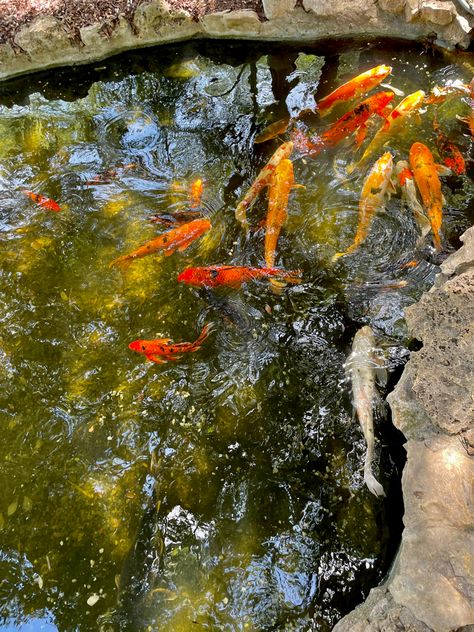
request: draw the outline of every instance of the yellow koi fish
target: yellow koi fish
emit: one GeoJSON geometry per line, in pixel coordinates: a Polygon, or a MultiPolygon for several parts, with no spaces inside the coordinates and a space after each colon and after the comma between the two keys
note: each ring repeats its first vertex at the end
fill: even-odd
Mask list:
{"type": "Polygon", "coordinates": [[[441,189],[441,184],[439,178],[438,173],[451,173],[444,166],[436,165],[432,154],[427,146],[419,142],[415,142],[411,147],[409,154],[409,160],[416,184],[421,196],[423,205],[430,222],[433,233],[433,239],[434,245],[437,251],[441,251],[441,240],[440,233],[442,222],[442,208],[445,201],[441,189]]]}
{"type": "Polygon", "coordinates": [[[355,77],[338,88],[322,99],[318,101],[317,105],[318,111],[321,116],[326,116],[337,103],[354,99],[367,93],[382,82],[391,72],[392,68],[386,65],[379,65],[355,77]]]}
{"type": "Polygon", "coordinates": [[[402,200],[413,213],[416,222],[422,234],[417,241],[416,246],[418,248],[423,246],[426,237],[431,230],[431,224],[428,218],[424,213],[423,208],[418,199],[413,173],[410,169],[407,161],[398,161],[395,168],[395,171],[402,194],[402,200]]]}
{"type": "Polygon", "coordinates": [[[242,225],[247,232],[249,228],[246,213],[247,211],[254,202],[262,190],[269,184],[275,170],[279,163],[284,159],[288,159],[294,149],[292,141],[281,144],[267,163],[259,173],[248,191],[236,208],[235,213],[235,217],[242,225]]]}
{"type": "Polygon", "coordinates": [[[398,133],[402,127],[407,122],[407,118],[419,110],[425,99],[425,91],[419,90],[404,98],[387,116],[385,121],[379,129],[365,150],[361,158],[355,165],[351,165],[348,169],[349,173],[365,164],[371,155],[379,150],[387,142],[390,137],[398,133]]]}
{"type": "Polygon", "coordinates": [[[358,225],[353,244],[344,252],[339,252],[333,257],[333,261],[340,257],[354,252],[367,237],[369,227],[373,217],[377,210],[383,207],[386,195],[395,190],[391,181],[393,166],[393,158],[391,152],[386,152],[382,157],[378,159],[367,176],[363,186],[359,203],[359,212],[358,225]]]}

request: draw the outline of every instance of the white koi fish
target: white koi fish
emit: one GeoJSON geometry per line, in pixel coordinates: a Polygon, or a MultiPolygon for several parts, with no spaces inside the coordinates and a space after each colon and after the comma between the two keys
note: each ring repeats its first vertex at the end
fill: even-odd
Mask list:
{"type": "Polygon", "coordinates": [[[367,449],[364,466],[364,480],[369,490],[376,496],[385,496],[382,485],[377,481],[372,472],[372,464],[374,452],[374,438],[373,409],[374,399],[376,395],[375,378],[375,373],[380,361],[375,354],[375,338],[372,330],[369,326],[365,326],[356,332],[352,346],[352,351],[346,363],[346,370],[350,376],[352,385],[353,402],[358,419],[363,431],[364,437],[367,445],[367,449]]]}

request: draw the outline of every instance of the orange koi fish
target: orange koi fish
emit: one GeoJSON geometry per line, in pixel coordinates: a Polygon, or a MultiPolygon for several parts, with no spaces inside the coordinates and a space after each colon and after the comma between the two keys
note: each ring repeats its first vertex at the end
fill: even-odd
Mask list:
{"type": "Polygon", "coordinates": [[[407,161],[400,161],[396,163],[395,171],[402,194],[402,200],[413,213],[416,222],[421,232],[416,244],[417,248],[422,247],[426,237],[431,230],[431,224],[428,218],[424,213],[423,208],[418,200],[414,178],[414,175],[409,166],[407,161]]]}
{"type": "Polygon", "coordinates": [[[57,212],[61,211],[61,207],[52,199],[39,194],[34,193],[34,192],[26,190],[22,192],[26,195],[37,204],[44,209],[52,211],[57,212]]]}
{"type": "Polygon", "coordinates": [[[365,94],[381,83],[392,71],[392,67],[385,65],[379,65],[355,77],[341,86],[319,101],[317,105],[320,116],[326,116],[337,103],[343,101],[347,101],[358,97],[365,94]]]}
{"type": "Polygon", "coordinates": [[[208,323],[203,328],[198,338],[193,342],[172,343],[171,339],[165,339],[145,340],[139,339],[134,341],[129,344],[129,348],[134,351],[144,354],[149,361],[161,364],[171,361],[177,361],[184,353],[197,351],[214,327],[213,323],[208,323]]]}
{"type": "Polygon", "coordinates": [[[378,159],[367,176],[363,186],[359,203],[359,212],[358,225],[353,244],[344,252],[337,253],[333,258],[333,261],[340,257],[354,252],[365,239],[366,239],[371,221],[376,211],[383,207],[385,196],[395,189],[391,181],[393,166],[393,158],[391,152],[386,152],[382,157],[378,159]]]}
{"type": "Polygon", "coordinates": [[[416,142],[411,146],[409,154],[409,160],[417,187],[422,199],[423,206],[430,221],[433,234],[433,239],[435,247],[437,251],[441,251],[441,244],[440,231],[442,223],[442,206],[445,201],[441,189],[441,184],[438,176],[438,172],[442,172],[446,173],[446,169],[435,164],[433,156],[429,148],[420,142],[416,142]]]}
{"type": "Polygon", "coordinates": [[[359,146],[363,141],[367,131],[366,122],[372,114],[377,114],[385,119],[386,109],[388,104],[394,97],[394,93],[390,91],[383,91],[375,94],[365,100],[333,124],[327,131],[322,134],[316,142],[309,144],[310,148],[309,156],[313,158],[317,156],[322,150],[328,147],[333,147],[357,130],[356,145],[359,146]]]}
{"type": "Polygon", "coordinates": [[[251,206],[259,194],[265,187],[269,185],[272,176],[278,164],[284,159],[289,158],[293,150],[293,143],[290,141],[279,146],[267,163],[259,173],[248,191],[236,208],[235,213],[236,218],[248,232],[248,224],[246,216],[247,209],[251,206]]]}
{"type": "Polygon", "coordinates": [[[178,277],[178,281],[193,286],[211,288],[221,286],[228,286],[236,288],[247,282],[255,279],[278,278],[291,283],[300,283],[301,271],[287,271],[276,268],[256,268],[243,266],[221,265],[213,265],[215,266],[188,268],[181,272],[178,277]]]}
{"type": "Polygon", "coordinates": [[[269,188],[268,201],[268,211],[266,223],[265,244],[265,260],[267,267],[271,268],[275,265],[276,247],[280,232],[287,219],[287,208],[290,190],[295,187],[294,178],[293,163],[288,159],[283,159],[276,168],[272,177],[269,188]]]}
{"type": "Polygon", "coordinates": [[[191,208],[196,208],[200,206],[202,198],[203,190],[203,179],[196,179],[192,184],[190,188],[190,196],[189,194],[191,208]]]}
{"type": "Polygon", "coordinates": [[[442,131],[435,116],[433,123],[433,128],[437,134],[436,142],[439,153],[445,165],[459,176],[466,171],[465,161],[458,147],[453,143],[450,140],[442,131]]]}
{"type": "Polygon", "coordinates": [[[424,91],[419,90],[407,96],[388,114],[384,123],[377,132],[365,150],[359,161],[354,165],[348,168],[349,173],[355,168],[362,166],[374,152],[379,151],[389,138],[399,132],[402,126],[406,124],[408,117],[416,112],[423,104],[426,95],[424,91]]]}
{"type": "Polygon", "coordinates": [[[135,259],[144,257],[155,252],[162,252],[167,257],[177,250],[182,251],[186,249],[191,243],[201,236],[211,228],[211,222],[206,219],[197,219],[172,229],[147,242],[139,248],[128,254],[121,256],[110,263],[110,267],[117,265],[125,270],[135,259]]]}
{"type": "Polygon", "coordinates": [[[170,226],[175,225],[179,225],[190,221],[196,219],[202,218],[202,213],[199,211],[186,210],[188,211],[178,211],[170,213],[157,214],[150,216],[150,221],[154,223],[158,223],[170,226]]]}

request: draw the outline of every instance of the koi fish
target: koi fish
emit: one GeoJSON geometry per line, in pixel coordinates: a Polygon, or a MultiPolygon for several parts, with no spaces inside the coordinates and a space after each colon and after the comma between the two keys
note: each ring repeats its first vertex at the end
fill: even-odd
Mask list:
{"type": "Polygon", "coordinates": [[[442,103],[451,97],[458,96],[463,96],[470,93],[469,86],[463,83],[459,80],[456,80],[443,86],[435,86],[431,91],[425,102],[426,105],[437,104],[442,103]]]}
{"type": "Polygon", "coordinates": [[[344,252],[339,252],[333,257],[333,261],[340,257],[354,252],[367,237],[369,227],[375,212],[383,206],[385,196],[395,191],[394,187],[391,181],[393,166],[393,158],[391,152],[387,152],[376,161],[364,182],[359,203],[359,212],[358,225],[353,244],[344,252]]]}
{"type": "Polygon", "coordinates": [[[416,222],[422,234],[417,241],[416,246],[418,248],[422,246],[426,237],[431,230],[431,224],[428,218],[425,214],[422,206],[418,200],[414,178],[414,174],[410,169],[407,161],[398,161],[396,165],[395,170],[402,194],[402,200],[413,213],[416,222]]]}
{"type": "Polygon", "coordinates": [[[248,232],[248,224],[246,216],[247,209],[251,206],[259,194],[265,187],[269,185],[272,176],[278,164],[284,159],[289,158],[293,150],[293,143],[291,141],[281,144],[266,164],[259,173],[248,191],[236,208],[235,213],[235,217],[248,232]]]}
{"type": "Polygon", "coordinates": [[[409,154],[409,162],[414,175],[415,182],[422,199],[423,206],[429,219],[433,233],[433,239],[435,247],[437,251],[441,251],[441,243],[440,232],[442,221],[442,207],[445,202],[441,189],[441,184],[438,176],[438,172],[444,173],[448,172],[446,168],[435,164],[431,151],[423,143],[417,142],[411,146],[409,154]]]}
{"type": "Polygon", "coordinates": [[[110,182],[119,175],[119,170],[127,170],[136,168],[137,165],[134,163],[130,163],[117,168],[108,168],[101,171],[90,180],[86,181],[85,184],[90,186],[94,185],[105,184],[111,183],[110,182]]]}
{"type": "Polygon", "coordinates": [[[34,192],[26,190],[22,192],[26,195],[37,204],[44,209],[52,211],[57,212],[61,211],[61,207],[52,199],[42,195],[34,193],[34,192]]]}
{"type": "Polygon", "coordinates": [[[310,147],[309,156],[313,158],[317,156],[322,150],[328,147],[333,147],[357,130],[356,141],[357,148],[362,143],[367,132],[366,122],[372,114],[377,114],[383,118],[386,118],[386,109],[388,104],[394,97],[394,93],[390,91],[383,91],[375,94],[363,101],[352,110],[344,115],[337,121],[325,132],[320,136],[317,142],[308,144],[310,147]]]}
{"type": "Polygon", "coordinates": [[[128,254],[122,256],[114,260],[110,263],[110,267],[117,265],[125,270],[135,259],[144,257],[155,252],[162,252],[167,257],[177,250],[182,251],[186,249],[191,243],[201,236],[211,228],[211,222],[206,219],[197,219],[172,229],[147,242],[139,248],[128,254]]]}
{"type": "Polygon", "coordinates": [[[370,492],[377,496],[385,496],[382,485],[377,481],[372,471],[372,464],[374,452],[374,435],[373,406],[376,393],[375,380],[375,371],[381,360],[375,355],[375,339],[372,329],[368,326],[363,326],[354,336],[351,353],[346,362],[346,370],[351,379],[353,402],[365,439],[367,448],[364,466],[364,480],[370,492]]]}
{"type": "Polygon", "coordinates": [[[272,139],[279,135],[284,133],[288,129],[291,120],[290,117],[285,117],[287,118],[280,119],[271,124],[267,126],[255,137],[254,142],[256,144],[260,144],[272,139]]]}
{"type": "Polygon", "coordinates": [[[436,142],[439,153],[445,165],[455,173],[458,175],[464,174],[466,169],[465,165],[465,161],[459,149],[455,144],[451,142],[447,135],[443,133],[438,123],[436,115],[433,122],[433,128],[437,135],[436,142]]]}
{"type": "Polygon", "coordinates": [[[197,287],[208,287],[229,286],[235,288],[239,288],[242,284],[255,279],[278,278],[291,283],[301,283],[301,271],[287,271],[276,268],[257,268],[241,266],[223,265],[213,265],[215,266],[188,268],[180,273],[177,280],[184,283],[197,287]]]}
{"type": "Polygon", "coordinates": [[[381,83],[392,71],[392,67],[385,65],[379,65],[355,77],[341,86],[319,101],[317,105],[320,116],[326,116],[337,103],[343,101],[347,101],[358,97],[365,94],[381,83]]]}
{"type": "Polygon", "coordinates": [[[423,104],[426,95],[423,90],[419,90],[407,96],[388,114],[384,123],[377,132],[365,150],[362,156],[358,162],[347,169],[350,174],[354,169],[362,166],[374,152],[378,151],[386,143],[390,136],[395,135],[406,122],[407,118],[419,109],[423,104]]]}
{"type": "Polygon", "coordinates": [[[179,225],[190,221],[196,219],[202,218],[202,213],[199,211],[186,210],[188,211],[178,211],[167,214],[155,214],[150,217],[150,221],[154,223],[158,223],[170,226],[175,225],[179,225]]]}
{"type": "Polygon", "coordinates": [[[150,340],[145,340],[139,339],[132,342],[128,345],[130,349],[146,356],[147,360],[162,364],[171,361],[176,361],[181,358],[182,354],[184,353],[197,351],[214,327],[214,323],[208,323],[203,328],[198,338],[193,342],[189,342],[173,343],[169,338],[150,340]]]}
{"type": "Polygon", "coordinates": [[[192,184],[190,188],[190,193],[189,195],[191,208],[196,208],[200,206],[202,198],[203,190],[203,179],[196,179],[192,184]]]}
{"type": "Polygon", "coordinates": [[[268,268],[272,268],[275,263],[276,247],[281,228],[285,224],[287,217],[287,208],[290,190],[295,186],[294,179],[293,163],[288,159],[283,159],[278,165],[275,170],[270,183],[268,197],[268,211],[266,223],[265,244],[265,261],[268,268]]]}

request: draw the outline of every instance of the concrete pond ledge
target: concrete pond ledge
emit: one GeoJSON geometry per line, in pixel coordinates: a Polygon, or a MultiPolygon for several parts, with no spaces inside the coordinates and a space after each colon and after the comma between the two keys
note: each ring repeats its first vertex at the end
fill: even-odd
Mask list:
{"type": "MultiPolygon", "coordinates": [[[[21,25],[0,43],[0,80],[23,74],[54,67],[91,63],[127,50],[197,38],[242,39],[265,41],[281,41],[311,43],[330,38],[369,38],[383,37],[431,42],[446,48],[468,48],[472,39],[474,23],[474,4],[472,0],[366,0],[264,0],[253,3],[264,8],[259,12],[246,8],[242,0],[234,0],[235,10],[205,12],[197,18],[185,9],[180,9],[178,0],[140,0],[132,15],[119,14],[113,18],[98,19],[95,23],[78,26],[74,33],[50,10],[44,9],[32,20],[21,25]]],[[[8,2],[3,2],[0,8],[0,26],[11,23],[14,16],[8,14],[8,2]]]]}
{"type": "Polygon", "coordinates": [[[398,554],[388,578],[382,586],[372,589],[367,600],[339,622],[333,632],[393,632],[403,630],[415,632],[452,632],[474,630],[474,502],[473,493],[474,471],[474,226],[462,235],[463,247],[444,262],[433,288],[422,296],[420,301],[406,310],[406,318],[410,334],[422,343],[422,349],[412,353],[397,387],[388,397],[395,425],[406,437],[407,462],[402,476],[402,486],[405,508],[402,541],[398,554]]]}

